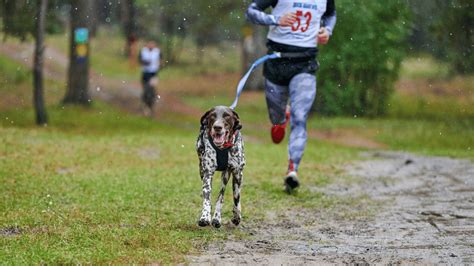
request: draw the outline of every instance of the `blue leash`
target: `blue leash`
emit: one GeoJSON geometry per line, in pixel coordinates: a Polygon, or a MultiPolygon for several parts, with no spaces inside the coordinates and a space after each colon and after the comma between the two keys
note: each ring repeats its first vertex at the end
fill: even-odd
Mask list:
{"type": "Polygon", "coordinates": [[[240,81],[237,87],[236,96],[231,106],[230,107],[231,109],[235,109],[237,105],[238,101],[246,83],[250,75],[256,67],[268,60],[271,59],[281,58],[281,54],[279,53],[274,53],[262,57],[256,60],[252,65],[248,71],[240,81]]]}

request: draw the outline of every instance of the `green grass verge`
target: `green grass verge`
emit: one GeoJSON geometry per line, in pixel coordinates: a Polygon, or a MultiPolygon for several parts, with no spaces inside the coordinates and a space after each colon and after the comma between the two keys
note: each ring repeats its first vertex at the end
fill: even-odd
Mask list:
{"type": "Polygon", "coordinates": [[[14,86],[19,84],[27,80],[31,75],[31,71],[20,65],[10,60],[3,56],[0,56],[0,85],[3,90],[8,90],[10,93],[12,89],[13,91],[14,86]]]}
{"type": "MultiPolygon", "coordinates": [[[[246,235],[240,229],[226,228],[219,230],[198,228],[196,224],[199,215],[201,202],[200,193],[201,182],[199,178],[194,143],[198,129],[197,125],[191,130],[169,125],[164,121],[154,121],[120,112],[97,102],[92,108],[68,107],[64,108],[49,106],[50,124],[47,128],[37,128],[31,125],[32,110],[7,111],[0,114],[0,146],[6,147],[0,151],[0,213],[1,247],[0,260],[14,264],[69,263],[165,263],[182,261],[184,255],[210,240],[223,239],[231,235],[241,237],[246,235]],[[5,232],[12,228],[19,228],[21,234],[8,236],[5,232]]],[[[282,190],[282,178],[286,162],[286,147],[248,142],[246,146],[247,162],[243,192],[243,207],[244,221],[262,219],[266,210],[285,210],[288,206],[319,208],[333,206],[343,199],[330,198],[320,193],[311,192],[308,187],[329,183],[337,165],[355,156],[356,151],[311,140],[302,171],[305,187],[295,196],[286,196],[282,190]]],[[[227,223],[231,216],[231,193],[227,193],[223,216],[227,223]]],[[[216,178],[213,186],[218,186],[220,181],[216,178]]]]}

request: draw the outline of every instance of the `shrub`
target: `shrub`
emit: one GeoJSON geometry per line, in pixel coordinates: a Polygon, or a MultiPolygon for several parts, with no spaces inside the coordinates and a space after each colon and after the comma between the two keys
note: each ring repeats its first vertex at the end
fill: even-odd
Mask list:
{"type": "Polygon", "coordinates": [[[462,74],[470,74],[474,73],[474,50],[473,46],[474,40],[473,30],[474,26],[474,12],[471,11],[474,5],[471,0],[452,0],[447,7],[443,9],[441,17],[434,24],[432,28],[438,42],[438,46],[442,46],[445,50],[444,59],[452,64],[454,72],[462,74]]]}
{"type": "Polygon", "coordinates": [[[319,59],[321,66],[318,75],[318,95],[315,107],[318,112],[327,115],[355,115],[376,116],[384,114],[387,108],[387,103],[395,81],[397,80],[401,62],[405,52],[405,41],[410,29],[409,14],[405,1],[398,0],[376,1],[366,1],[336,0],[338,21],[332,37],[327,47],[321,47],[319,59]]]}

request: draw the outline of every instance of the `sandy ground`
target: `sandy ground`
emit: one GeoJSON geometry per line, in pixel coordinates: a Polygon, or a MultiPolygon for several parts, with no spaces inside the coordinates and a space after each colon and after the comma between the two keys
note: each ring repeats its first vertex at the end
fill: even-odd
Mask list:
{"type": "Polygon", "coordinates": [[[441,157],[423,157],[405,153],[389,152],[372,152],[364,155],[368,159],[344,167],[347,175],[355,177],[352,182],[342,182],[322,188],[310,188],[328,195],[358,199],[363,198],[369,199],[357,205],[355,212],[370,214],[361,216],[341,215],[355,206],[341,206],[339,210],[289,210],[281,214],[267,213],[264,223],[247,221],[243,225],[243,230],[251,235],[250,239],[240,240],[234,239],[210,244],[202,251],[202,255],[187,257],[189,264],[209,264],[213,265],[248,264],[281,265],[361,263],[382,264],[474,264],[474,164],[466,160],[457,160],[441,157]]]}

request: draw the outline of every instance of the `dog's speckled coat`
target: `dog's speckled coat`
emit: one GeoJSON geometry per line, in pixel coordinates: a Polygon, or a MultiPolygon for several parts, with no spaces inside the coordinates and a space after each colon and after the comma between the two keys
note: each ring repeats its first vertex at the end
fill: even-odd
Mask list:
{"type": "MultiPolygon", "coordinates": [[[[212,178],[217,169],[217,154],[215,149],[211,143],[213,129],[222,127],[227,137],[227,144],[232,144],[227,148],[229,154],[227,168],[222,171],[222,180],[220,192],[216,202],[215,211],[212,220],[212,225],[218,229],[221,225],[221,212],[224,196],[225,189],[231,175],[232,175],[233,197],[234,202],[232,223],[238,225],[241,221],[241,211],[240,194],[243,177],[243,169],[245,165],[244,148],[242,137],[239,131],[241,127],[239,118],[236,112],[229,108],[224,106],[217,106],[205,113],[201,119],[201,129],[196,144],[196,148],[199,159],[200,174],[203,184],[202,188],[203,204],[202,213],[198,223],[201,226],[207,226],[211,224],[211,190],[212,178]]],[[[217,147],[223,149],[225,148],[217,147]]]]}

